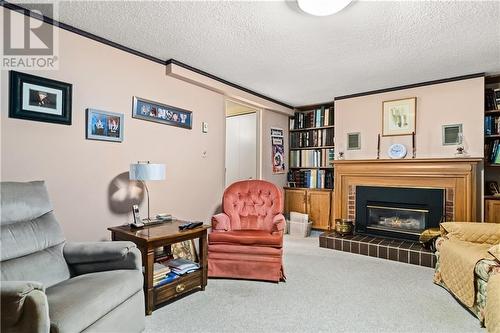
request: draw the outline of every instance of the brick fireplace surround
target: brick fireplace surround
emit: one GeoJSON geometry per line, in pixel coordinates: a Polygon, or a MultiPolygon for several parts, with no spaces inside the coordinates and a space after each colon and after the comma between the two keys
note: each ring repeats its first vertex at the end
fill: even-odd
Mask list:
{"type": "MultiPolygon", "coordinates": [[[[445,213],[447,221],[459,221],[464,222],[481,221],[480,214],[479,175],[479,169],[482,165],[482,158],[456,158],[452,159],[415,159],[393,160],[339,160],[335,162],[334,218],[347,218],[355,220],[355,211],[356,185],[371,186],[417,188],[436,188],[445,190],[445,213]]],[[[417,242],[393,240],[363,235],[341,237],[330,231],[322,234],[319,241],[321,247],[419,265],[430,267],[435,267],[435,257],[430,251],[425,249],[417,242]]]]}

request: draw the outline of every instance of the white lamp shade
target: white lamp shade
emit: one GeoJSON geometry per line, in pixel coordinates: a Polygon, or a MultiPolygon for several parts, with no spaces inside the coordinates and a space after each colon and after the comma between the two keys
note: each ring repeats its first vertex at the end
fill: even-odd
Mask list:
{"type": "Polygon", "coordinates": [[[130,169],[129,178],[132,180],[150,181],[153,180],[165,180],[165,164],[140,163],[135,164],[131,164],[130,169]]]}
{"type": "Polygon", "coordinates": [[[316,16],[326,16],[334,14],[340,11],[349,5],[353,0],[297,0],[298,5],[301,10],[309,14],[316,16]]]}

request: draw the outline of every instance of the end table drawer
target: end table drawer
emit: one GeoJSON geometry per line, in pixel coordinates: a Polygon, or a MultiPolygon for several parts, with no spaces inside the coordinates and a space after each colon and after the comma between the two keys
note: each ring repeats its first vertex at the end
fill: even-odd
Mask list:
{"type": "Polygon", "coordinates": [[[180,277],[172,282],[166,285],[155,288],[154,291],[155,304],[163,302],[182,294],[190,291],[194,289],[202,287],[202,273],[200,269],[196,271],[180,277]]]}

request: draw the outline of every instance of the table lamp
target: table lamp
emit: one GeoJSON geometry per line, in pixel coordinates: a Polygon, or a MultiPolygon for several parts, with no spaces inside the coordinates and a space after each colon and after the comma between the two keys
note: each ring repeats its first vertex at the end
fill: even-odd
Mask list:
{"type": "Polygon", "coordinates": [[[147,220],[151,222],[150,213],[150,206],[149,191],[147,186],[146,181],[161,180],[165,180],[165,164],[155,164],[148,161],[139,161],[135,164],[131,164],[130,167],[129,179],[139,181],[143,183],[146,190],[147,195],[147,199],[148,215],[147,220]]]}

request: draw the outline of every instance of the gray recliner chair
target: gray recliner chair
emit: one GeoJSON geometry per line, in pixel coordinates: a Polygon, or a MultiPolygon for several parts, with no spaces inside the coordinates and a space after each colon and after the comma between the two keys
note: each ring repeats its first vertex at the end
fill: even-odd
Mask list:
{"type": "Polygon", "coordinates": [[[2,332],[95,332],[141,332],[145,325],[145,316],[141,254],[132,242],[112,242],[70,243],[66,242],[61,229],[54,215],[44,182],[37,181],[28,183],[0,182],[1,194],[1,328],[2,332]]]}

